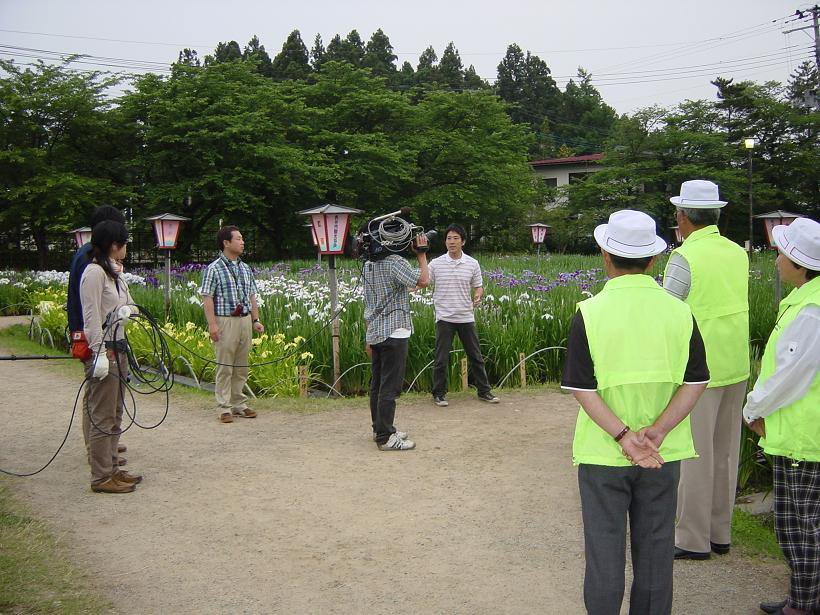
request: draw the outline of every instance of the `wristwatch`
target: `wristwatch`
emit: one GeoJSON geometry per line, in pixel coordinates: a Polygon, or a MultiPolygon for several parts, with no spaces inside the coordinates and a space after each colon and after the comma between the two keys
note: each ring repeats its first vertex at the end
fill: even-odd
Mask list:
{"type": "Polygon", "coordinates": [[[252,324],[254,324],[259,322],[261,321],[257,318],[258,319],[253,319],[252,324]]]}

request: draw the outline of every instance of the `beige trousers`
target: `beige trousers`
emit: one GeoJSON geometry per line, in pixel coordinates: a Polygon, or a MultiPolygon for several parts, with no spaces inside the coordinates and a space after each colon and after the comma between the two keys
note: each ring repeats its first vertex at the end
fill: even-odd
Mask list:
{"type": "Polygon", "coordinates": [[[736,491],[742,417],[741,412],[746,392],[746,380],[735,384],[707,389],[701,397],[691,413],[691,425],[694,445],[699,457],[682,461],[678,491],[677,518],[675,541],[677,547],[690,551],[706,553],[711,551],[710,541],[719,544],[729,544],[731,540],[731,523],[736,491]]]}
{"type": "MultiPolygon", "coordinates": [[[[109,375],[102,379],[91,378],[87,381],[83,407],[83,432],[86,439],[89,462],[91,467],[91,484],[97,484],[107,481],[118,469],[118,450],[124,406],[125,386],[118,376],[117,361],[109,360],[109,375]]],[[[119,374],[124,380],[128,373],[127,355],[119,352],[119,374]]],[[[93,360],[84,363],[87,377],[93,372],[93,360]]],[[[98,360],[108,360],[106,356],[101,356],[98,360]]]]}
{"type": "Polygon", "coordinates": [[[252,337],[252,324],[250,315],[241,317],[216,317],[220,337],[219,341],[214,343],[217,364],[215,378],[215,393],[219,414],[224,413],[228,408],[234,413],[240,413],[248,407],[246,403],[247,397],[243,391],[249,375],[248,361],[252,337]],[[234,365],[240,365],[246,367],[234,367],[234,365]]]}

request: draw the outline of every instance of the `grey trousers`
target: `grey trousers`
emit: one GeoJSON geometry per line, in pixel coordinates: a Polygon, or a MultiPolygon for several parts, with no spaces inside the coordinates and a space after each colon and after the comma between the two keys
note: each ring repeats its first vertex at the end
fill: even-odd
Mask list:
{"type": "Polygon", "coordinates": [[[578,474],[584,529],[586,569],[584,583],[584,600],[587,612],[593,615],[619,615],[625,588],[625,554],[628,517],[630,528],[633,582],[630,594],[630,615],[669,615],[672,609],[673,593],[674,533],[677,490],[681,462],[666,462],[660,470],[646,469],[635,466],[617,467],[580,464],[578,474]]]}

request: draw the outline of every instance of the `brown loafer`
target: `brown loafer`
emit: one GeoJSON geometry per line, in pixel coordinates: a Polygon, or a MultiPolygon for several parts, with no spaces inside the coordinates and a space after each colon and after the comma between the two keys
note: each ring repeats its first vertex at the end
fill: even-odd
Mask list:
{"type": "Polygon", "coordinates": [[[240,416],[246,418],[255,418],[257,417],[257,413],[251,409],[247,408],[240,412],[234,412],[235,416],[240,416]]]}
{"type": "Polygon", "coordinates": [[[143,479],[143,475],[135,475],[128,472],[124,470],[120,470],[115,473],[113,477],[116,481],[127,484],[135,485],[140,483],[143,479]]]}
{"type": "Polygon", "coordinates": [[[119,453],[125,453],[127,450],[127,446],[123,445],[119,445],[117,451],[119,453]]]}
{"type": "Polygon", "coordinates": [[[231,413],[229,412],[223,412],[225,413],[220,414],[219,419],[222,423],[232,423],[233,421],[233,417],[231,413]]]}
{"type": "Polygon", "coordinates": [[[91,490],[96,493],[110,493],[114,494],[129,493],[135,491],[135,485],[117,481],[113,476],[100,484],[91,484],[91,490]]]}

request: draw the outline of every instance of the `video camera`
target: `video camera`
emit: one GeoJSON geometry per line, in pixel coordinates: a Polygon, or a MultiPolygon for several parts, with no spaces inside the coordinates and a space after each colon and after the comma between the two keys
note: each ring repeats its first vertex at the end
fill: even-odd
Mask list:
{"type": "MultiPolygon", "coordinates": [[[[411,210],[408,206],[397,211],[373,218],[361,228],[355,239],[354,250],[354,256],[372,261],[384,259],[391,254],[409,254],[414,241],[420,234],[426,234],[428,240],[432,240],[438,233],[434,230],[425,231],[422,227],[411,223],[399,216],[408,216],[411,210]]],[[[415,251],[424,252],[429,250],[429,245],[420,247],[415,251]]]]}

